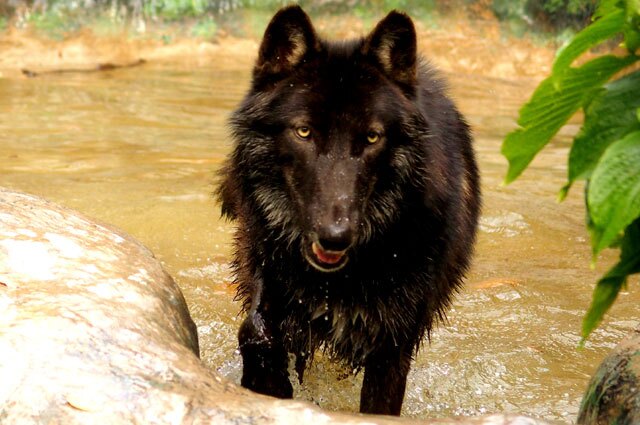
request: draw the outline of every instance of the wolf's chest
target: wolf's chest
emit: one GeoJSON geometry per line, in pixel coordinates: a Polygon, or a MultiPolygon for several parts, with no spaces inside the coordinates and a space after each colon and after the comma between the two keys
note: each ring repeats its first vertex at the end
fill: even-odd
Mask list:
{"type": "Polygon", "coordinates": [[[282,329],[290,352],[312,353],[321,347],[337,358],[348,362],[357,367],[368,355],[382,345],[392,344],[397,340],[403,340],[411,330],[401,311],[393,307],[402,301],[387,297],[371,298],[362,293],[362,298],[337,298],[329,292],[320,291],[313,297],[308,293],[294,300],[285,310],[285,317],[282,323],[282,329]]]}

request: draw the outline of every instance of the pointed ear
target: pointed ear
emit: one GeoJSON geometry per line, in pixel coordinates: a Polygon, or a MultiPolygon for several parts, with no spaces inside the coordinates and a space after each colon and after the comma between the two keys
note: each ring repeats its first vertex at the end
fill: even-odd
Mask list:
{"type": "Polygon", "coordinates": [[[318,49],[319,45],[317,37],[308,15],[298,6],[294,5],[279,10],[270,22],[266,30],[259,50],[259,54],[255,69],[255,74],[279,74],[288,72],[297,66],[308,53],[318,49]]]}
{"type": "Polygon", "coordinates": [[[375,60],[389,77],[399,83],[412,86],[416,84],[417,50],[416,32],[412,20],[404,13],[392,11],[381,21],[377,25],[364,41],[362,52],[375,60]]]}

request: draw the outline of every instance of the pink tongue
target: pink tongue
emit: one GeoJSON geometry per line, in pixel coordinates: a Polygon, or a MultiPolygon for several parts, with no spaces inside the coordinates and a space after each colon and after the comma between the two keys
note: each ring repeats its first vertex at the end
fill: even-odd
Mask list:
{"type": "Polygon", "coordinates": [[[328,264],[335,264],[340,261],[344,254],[342,253],[337,253],[335,254],[324,251],[314,242],[312,244],[312,250],[313,252],[321,262],[328,264]]]}

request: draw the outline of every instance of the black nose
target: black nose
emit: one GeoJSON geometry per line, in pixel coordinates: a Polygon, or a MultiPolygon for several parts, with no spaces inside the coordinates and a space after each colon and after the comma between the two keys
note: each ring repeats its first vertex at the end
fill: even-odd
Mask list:
{"type": "Polygon", "coordinates": [[[333,223],[322,228],[318,233],[318,241],[323,250],[328,251],[343,251],[349,248],[353,241],[353,232],[351,227],[348,222],[343,222],[341,223],[333,223]]]}

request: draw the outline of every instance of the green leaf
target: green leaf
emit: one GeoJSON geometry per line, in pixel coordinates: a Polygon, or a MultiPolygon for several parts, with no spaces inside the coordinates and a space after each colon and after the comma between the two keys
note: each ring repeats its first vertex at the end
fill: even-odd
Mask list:
{"type": "Polygon", "coordinates": [[[622,244],[620,260],[596,285],[594,291],[591,305],[583,320],[582,329],[582,346],[590,334],[599,324],[604,316],[615,300],[620,290],[626,283],[628,276],[632,274],[640,273],[640,220],[637,220],[626,228],[622,244]]]}
{"type": "Polygon", "coordinates": [[[563,47],[558,53],[552,69],[552,75],[554,80],[554,84],[558,85],[562,83],[564,74],[576,58],[589,49],[623,31],[625,24],[625,11],[622,9],[614,9],[609,13],[597,20],[574,36],[570,43],[563,47]]]}
{"type": "Polygon", "coordinates": [[[575,180],[588,178],[605,150],[611,143],[622,138],[627,134],[640,129],[640,123],[637,118],[635,108],[640,108],[640,71],[636,71],[631,74],[607,84],[602,91],[598,91],[585,110],[584,123],[579,133],[575,138],[569,154],[568,179],[567,189],[575,180]]]}
{"type": "Polygon", "coordinates": [[[574,113],[592,96],[594,89],[598,88],[607,81],[617,72],[635,61],[634,57],[619,57],[608,55],[591,60],[578,68],[569,68],[563,75],[561,84],[554,85],[551,76],[540,83],[529,102],[521,108],[518,124],[522,127],[508,134],[502,145],[501,153],[509,160],[509,169],[504,183],[508,184],[517,178],[537,154],[549,141],[574,113]]]}
{"type": "Polygon", "coordinates": [[[604,278],[597,282],[592,298],[592,303],[583,320],[582,329],[582,339],[581,346],[585,341],[590,334],[601,322],[605,314],[609,309],[615,300],[626,279],[621,276],[617,276],[610,278],[604,278]]]}
{"type": "Polygon", "coordinates": [[[601,158],[590,179],[587,196],[588,210],[596,230],[592,235],[592,242],[594,254],[609,246],[624,229],[640,215],[640,131],[636,131],[610,145],[601,158]]]}
{"type": "Polygon", "coordinates": [[[594,21],[595,20],[612,13],[626,6],[623,1],[619,0],[601,0],[596,11],[593,16],[594,21]]]}
{"type": "Polygon", "coordinates": [[[624,44],[628,51],[632,53],[636,52],[640,46],[640,0],[627,0],[626,21],[624,31],[624,44]]]}
{"type": "Polygon", "coordinates": [[[626,29],[624,32],[624,45],[627,50],[632,53],[636,52],[640,46],[640,33],[637,31],[626,29]]]}

